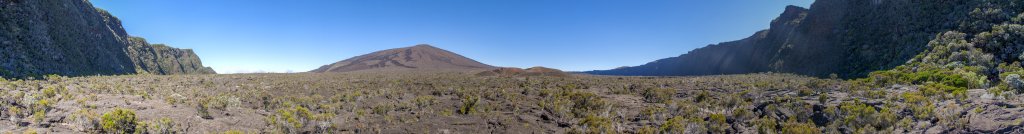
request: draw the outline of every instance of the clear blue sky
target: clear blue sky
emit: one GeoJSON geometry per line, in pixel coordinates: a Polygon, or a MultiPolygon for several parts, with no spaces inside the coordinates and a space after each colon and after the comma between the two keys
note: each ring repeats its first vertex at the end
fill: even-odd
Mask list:
{"type": "Polygon", "coordinates": [[[121,19],[129,34],[146,38],[152,43],[165,43],[174,47],[194,49],[206,64],[220,73],[267,71],[271,72],[306,71],[354,56],[385,49],[410,46],[423,43],[449,50],[490,65],[510,67],[544,66],[571,71],[581,71],[639,65],[658,59],[677,56],[693,49],[720,42],[736,40],[752,35],[756,31],[768,28],[769,22],[780,14],[786,5],[809,6],[812,0],[297,0],[293,1],[275,0],[91,0],[94,5],[107,10],[121,19]]]}

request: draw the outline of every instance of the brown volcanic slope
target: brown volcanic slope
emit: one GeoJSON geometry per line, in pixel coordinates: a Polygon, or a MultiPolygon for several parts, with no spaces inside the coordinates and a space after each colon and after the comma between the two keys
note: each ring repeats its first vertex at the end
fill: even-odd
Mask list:
{"type": "Polygon", "coordinates": [[[398,48],[379,51],[364,55],[358,56],[331,64],[323,66],[310,72],[324,73],[325,72],[346,72],[368,70],[385,70],[390,71],[413,70],[429,70],[433,71],[438,70],[452,71],[467,70],[489,69],[495,67],[478,62],[455,53],[425,44],[421,44],[412,47],[398,48]]]}

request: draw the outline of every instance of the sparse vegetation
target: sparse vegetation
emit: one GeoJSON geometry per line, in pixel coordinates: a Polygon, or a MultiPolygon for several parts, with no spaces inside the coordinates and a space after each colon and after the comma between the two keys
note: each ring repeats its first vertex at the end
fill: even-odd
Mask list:
{"type": "MultiPolygon", "coordinates": [[[[245,75],[117,76],[78,77],[49,80],[16,80],[0,82],[0,88],[13,89],[0,99],[14,101],[14,105],[2,104],[3,116],[23,119],[33,124],[61,115],[49,115],[54,111],[76,110],[63,122],[82,127],[84,132],[131,132],[170,133],[195,132],[196,128],[212,133],[220,133],[239,127],[242,132],[280,132],[285,133],[359,131],[404,131],[373,126],[387,124],[412,124],[450,120],[465,120],[432,128],[450,128],[462,125],[478,125],[472,131],[489,130],[547,132],[613,133],[722,133],[742,131],[730,126],[740,123],[749,124],[749,130],[767,133],[879,132],[900,129],[915,129],[914,123],[938,121],[952,128],[968,128],[958,120],[965,117],[941,111],[947,107],[942,98],[962,97],[967,100],[977,98],[968,88],[945,85],[940,82],[926,82],[921,85],[911,85],[909,90],[879,86],[860,87],[856,84],[864,80],[832,81],[787,74],[760,74],[693,77],[630,77],[578,76],[572,79],[557,77],[532,77],[528,79],[475,76],[468,74],[446,73],[402,74],[398,77],[393,74],[366,74],[355,73],[343,75],[321,74],[249,74],[245,75]],[[218,122],[238,118],[253,125],[216,130],[190,124],[218,122]],[[145,99],[136,93],[146,89],[151,96],[168,96],[179,104],[196,107],[175,107],[165,99],[145,99]],[[63,100],[74,100],[73,107],[54,107],[63,100]],[[142,107],[141,112],[125,109],[111,109],[103,107],[142,107]],[[47,87],[69,87],[67,91],[61,88],[53,88],[53,97],[46,94],[47,87]],[[499,124],[506,128],[487,128],[485,124],[499,124]],[[147,84],[158,80],[176,84],[147,84]],[[613,93],[607,89],[623,89],[626,93],[613,93]],[[111,111],[99,115],[91,111],[111,111]],[[537,121],[517,121],[518,117],[537,121]],[[140,116],[153,120],[140,121],[140,116]],[[801,95],[802,90],[813,91],[801,95]],[[634,122],[651,122],[642,125],[634,122]]],[[[982,106],[994,104],[971,103],[974,107],[963,108],[978,114],[988,114],[982,106]]],[[[409,125],[396,125],[402,128],[409,125]]]]}
{"type": "Polygon", "coordinates": [[[644,90],[642,93],[643,96],[645,101],[651,103],[662,103],[671,101],[676,92],[675,89],[663,88],[651,88],[644,90]]]}

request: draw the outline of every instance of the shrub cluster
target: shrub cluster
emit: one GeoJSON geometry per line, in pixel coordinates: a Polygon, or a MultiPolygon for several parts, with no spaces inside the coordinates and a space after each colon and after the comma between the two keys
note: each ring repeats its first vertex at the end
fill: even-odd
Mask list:
{"type": "Polygon", "coordinates": [[[129,109],[115,108],[114,110],[103,114],[101,118],[101,124],[104,131],[108,133],[116,133],[123,134],[134,133],[136,130],[136,125],[137,125],[135,112],[129,109]]]}

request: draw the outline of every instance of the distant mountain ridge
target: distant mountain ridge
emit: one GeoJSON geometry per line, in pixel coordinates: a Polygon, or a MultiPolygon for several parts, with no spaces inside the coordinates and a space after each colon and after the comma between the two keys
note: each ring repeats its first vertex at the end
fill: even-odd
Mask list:
{"type": "Polygon", "coordinates": [[[169,47],[162,45],[152,45],[140,38],[131,36],[122,28],[120,20],[104,10],[93,7],[87,0],[0,0],[0,49],[0,77],[27,77],[52,74],[71,76],[128,74],[142,73],[157,74],[207,74],[216,73],[210,68],[204,67],[196,54],[188,49],[181,49],[169,47]]]}
{"type": "Polygon", "coordinates": [[[823,77],[833,74],[846,78],[865,76],[872,71],[889,69],[902,64],[924,50],[928,42],[937,34],[956,27],[973,7],[965,5],[970,0],[935,1],[931,2],[888,0],[816,0],[809,9],[789,5],[781,15],[772,21],[769,29],[757,32],[748,38],[711,45],[693,50],[679,56],[662,59],[642,65],[608,70],[587,71],[583,73],[606,75],[626,75],[671,76],[733,74],[764,72],[784,72],[823,77]]]}
{"type": "Polygon", "coordinates": [[[565,77],[570,76],[570,74],[557,69],[550,68],[537,66],[538,67],[533,67],[525,69],[518,68],[504,67],[482,72],[475,74],[478,76],[491,76],[512,77],[535,76],[544,76],[561,77],[565,77]]]}
{"type": "Polygon", "coordinates": [[[359,56],[354,57],[331,64],[323,66],[310,72],[322,73],[327,72],[347,72],[367,70],[461,70],[484,69],[496,68],[493,66],[484,64],[455,53],[426,44],[415,45],[415,46],[391,49],[379,51],[359,56]]]}

